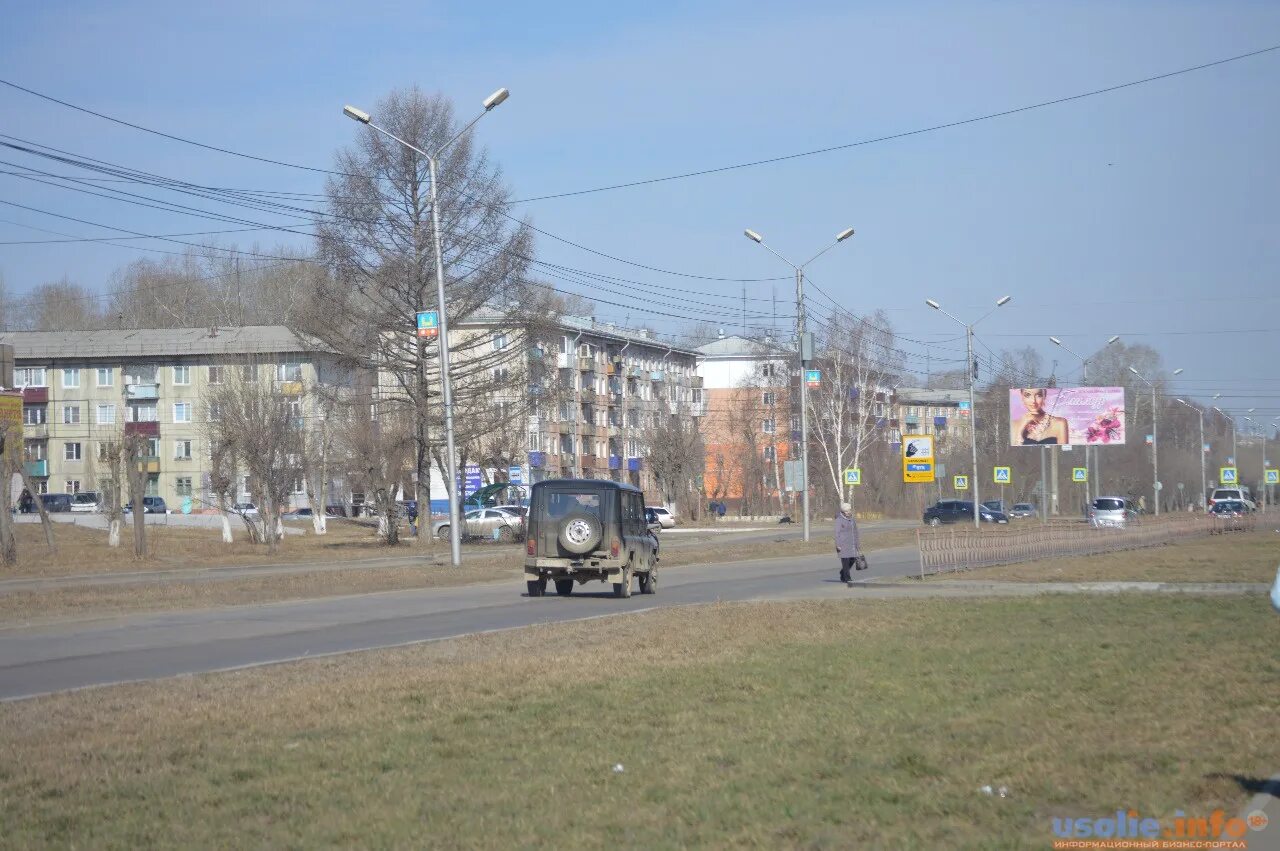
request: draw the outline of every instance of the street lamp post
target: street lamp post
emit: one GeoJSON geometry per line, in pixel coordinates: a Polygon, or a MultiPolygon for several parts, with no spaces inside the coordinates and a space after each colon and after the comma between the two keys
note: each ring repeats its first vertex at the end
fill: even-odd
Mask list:
{"type": "MultiPolygon", "coordinates": [[[[1248,416],[1241,417],[1250,422],[1260,432],[1262,439],[1262,467],[1263,473],[1261,486],[1262,496],[1261,512],[1265,513],[1267,506],[1267,485],[1266,481],[1267,461],[1266,444],[1267,438],[1264,424],[1259,423],[1248,416]]],[[[1273,425],[1277,422],[1273,419],[1272,423],[1273,425]]],[[[1256,409],[1249,409],[1252,411],[1256,409]]]]}
{"type": "Polygon", "coordinates": [[[995,310],[1011,301],[1011,296],[1006,295],[997,300],[994,307],[975,322],[967,324],[943,309],[936,300],[926,299],[927,306],[939,311],[963,327],[966,334],[968,383],[969,387],[971,454],[972,468],[971,479],[973,491],[973,517],[975,528],[980,528],[980,505],[979,482],[976,445],[976,424],[977,414],[974,389],[975,377],[975,364],[973,354],[973,327],[996,311],[995,310]]]}
{"type": "MultiPolygon", "coordinates": [[[[1086,444],[1084,448],[1086,463],[1086,468],[1090,468],[1090,457],[1092,457],[1094,472],[1090,477],[1095,480],[1091,488],[1089,481],[1086,479],[1086,501],[1088,501],[1091,489],[1095,495],[1101,495],[1100,466],[1100,458],[1095,448],[1086,444]]],[[[1066,346],[1059,338],[1051,336],[1050,341],[1081,360],[1082,374],[1082,385],[1088,385],[1088,366],[1092,360],[1083,356],[1066,346]]],[[[1112,345],[1120,340],[1119,335],[1114,335],[1108,339],[1106,346],[1112,345]]]]}
{"type": "Polygon", "coordinates": [[[793,269],[795,275],[797,312],[796,321],[798,347],[801,366],[800,397],[800,448],[802,471],[802,508],[803,514],[802,537],[805,542],[810,541],[810,504],[808,438],[807,384],[804,373],[807,361],[806,354],[812,356],[812,344],[807,337],[806,328],[803,285],[805,268],[833,247],[854,235],[854,228],[846,228],[836,235],[835,240],[803,264],[797,265],[792,263],[764,242],[762,235],[750,229],[744,230],[744,235],[765,248],[793,269]]]}
{"type": "Polygon", "coordinates": [[[1200,494],[1200,504],[1203,507],[1207,498],[1207,483],[1206,454],[1204,450],[1204,425],[1203,410],[1198,407],[1190,404],[1179,397],[1176,401],[1191,409],[1197,413],[1199,420],[1199,431],[1200,435],[1199,452],[1201,464],[1202,484],[1202,488],[1200,494]]]}
{"type": "MultiPolygon", "coordinates": [[[[451,564],[456,567],[461,565],[460,501],[458,497],[457,463],[453,417],[453,405],[450,375],[450,353],[438,195],[437,162],[438,157],[474,126],[482,117],[509,97],[509,89],[501,88],[482,101],[483,111],[431,155],[373,123],[369,114],[350,105],[344,106],[343,113],[353,120],[366,125],[427,159],[429,167],[433,239],[436,263],[438,308],[439,312],[438,341],[446,436],[447,466],[448,481],[446,486],[449,497],[451,564]]],[[[418,507],[419,535],[423,533],[424,516],[429,521],[429,505],[418,507]]],[[[420,357],[421,369],[425,375],[425,358],[420,357]]],[[[418,403],[425,407],[425,399],[418,403]]]]}
{"type": "MultiPolygon", "coordinates": [[[[1212,408],[1231,423],[1232,431],[1232,464],[1236,463],[1237,452],[1236,433],[1236,423],[1235,418],[1216,406],[1212,408]]],[[[1222,394],[1215,394],[1214,398],[1217,399],[1222,394]]]]}
{"type": "MultiPolygon", "coordinates": [[[[1156,385],[1147,379],[1131,365],[1128,369],[1151,389],[1153,410],[1152,414],[1153,420],[1152,446],[1153,456],[1153,498],[1155,503],[1154,512],[1157,517],[1160,513],[1160,494],[1161,488],[1158,473],[1158,417],[1156,391],[1156,385]]],[[[1173,375],[1180,375],[1184,370],[1180,368],[1174,370],[1173,375]]]]}

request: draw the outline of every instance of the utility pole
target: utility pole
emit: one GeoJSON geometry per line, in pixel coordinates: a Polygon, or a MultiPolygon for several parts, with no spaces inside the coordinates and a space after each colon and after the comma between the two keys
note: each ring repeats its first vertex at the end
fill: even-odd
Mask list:
{"type": "Polygon", "coordinates": [[[806,368],[813,355],[813,343],[806,330],[803,285],[803,269],[833,247],[854,235],[854,228],[846,228],[839,233],[832,242],[803,264],[793,264],[765,243],[759,233],[749,229],[744,230],[745,236],[768,250],[794,270],[795,275],[797,308],[796,323],[797,343],[800,362],[800,427],[800,440],[803,524],[802,535],[804,541],[810,541],[810,490],[808,480],[809,465],[808,452],[808,421],[806,368]]]}
{"type": "Polygon", "coordinates": [[[1203,410],[1189,403],[1179,397],[1176,401],[1191,409],[1197,413],[1199,421],[1199,429],[1200,441],[1198,447],[1198,452],[1200,459],[1202,486],[1201,490],[1200,505],[1204,506],[1207,499],[1207,482],[1206,455],[1204,445],[1204,421],[1203,410]]]}

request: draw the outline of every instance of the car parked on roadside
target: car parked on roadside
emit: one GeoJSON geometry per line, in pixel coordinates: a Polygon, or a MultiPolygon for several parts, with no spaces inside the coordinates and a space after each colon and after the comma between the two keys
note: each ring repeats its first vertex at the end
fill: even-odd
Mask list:
{"type": "Polygon", "coordinates": [[[647,506],[646,509],[651,509],[657,517],[661,527],[665,529],[674,527],[678,524],[675,515],[667,508],[660,506],[647,506]]]}
{"type": "MultiPolygon", "coordinates": [[[[495,508],[469,510],[463,516],[463,538],[475,538],[494,539],[504,542],[513,542],[523,535],[524,527],[523,518],[495,508]]],[[[447,518],[435,522],[432,526],[432,535],[442,539],[450,537],[451,521],[447,518]]]]}
{"type": "MultiPolygon", "coordinates": [[[[952,500],[941,500],[926,510],[923,515],[923,522],[928,525],[936,527],[944,524],[962,522],[972,522],[974,510],[974,503],[970,501],[952,500]]],[[[1008,517],[1002,512],[993,510],[983,505],[979,505],[979,516],[981,521],[1000,524],[1008,524],[1008,517]]]]}
{"type": "Polygon", "coordinates": [[[90,491],[73,494],[70,509],[74,513],[93,513],[101,510],[101,495],[97,492],[90,491]]]}
{"type": "Polygon", "coordinates": [[[63,513],[72,511],[73,499],[73,494],[57,493],[40,494],[40,500],[46,512],[51,513],[63,513]]]}
{"type": "Polygon", "coordinates": [[[604,480],[568,480],[547,480],[532,485],[524,568],[529,597],[543,596],[548,580],[553,581],[558,595],[569,596],[576,582],[601,581],[612,583],[615,597],[631,597],[633,579],[638,579],[641,594],[657,592],[657,537],[647,523],[642,491],[631,485],[604,480]]]}
{"type": "Polygon", "coordinates": [[[257,516],[259,512],[257,506],[251,502],[238,502],[233,504],[232,511],[246,516],[257,516]]]}
{"type": "Polygon", "coordinates": [[[1088,521],[1090,526],[1094,528],[1125,528],[1130,517],[1130,510],[1124,498],[1112,496],[1100,496],[1090,502],[1088,508],[1088,521]]]}
{"type": "Polygon", "coordinates": [[[1010,512],[1011,519],[1026,519],[1038,517],[1038,513],[1034,504],[1028,503],[1015,503],[1010,512]]]}
{"type": "Polygon", "coordinates": [[[1257,505],[1250,497],[1248,489],[1241,487],[1219,487],[1213,491],[1208,503],[1210,510],[1217,503],[1221,501],[1237,501],[1243,503],[1249,511],[1257,510],[1257,505]]]}

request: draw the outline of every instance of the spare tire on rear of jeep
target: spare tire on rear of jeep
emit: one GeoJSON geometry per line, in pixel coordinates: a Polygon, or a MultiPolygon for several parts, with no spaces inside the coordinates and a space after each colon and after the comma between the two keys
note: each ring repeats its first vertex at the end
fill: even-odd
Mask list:
{"type": "Polygon", "coordinates": [[[602,523],[595,515],[584,512],[574,512],[565,516],[560,522],[558,533],[559,544],[565,550],[576,555],[585,555],[594,550],[602,539],[602,523]]]}

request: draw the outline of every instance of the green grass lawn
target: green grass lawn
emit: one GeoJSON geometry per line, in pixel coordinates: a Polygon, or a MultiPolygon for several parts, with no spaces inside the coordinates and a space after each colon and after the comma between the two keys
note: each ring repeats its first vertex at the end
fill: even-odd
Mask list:
{"type": "Polygon", "coordinates": [[[717,605],[526,630],[232,673],[107,688],[0,706],[0,832],[7,846],[142,847],[794,847],[1048,847],[1052,816],[1101,816],[1124,806],[1155,817],[1237,808],[1248,799],[1247,784],[1280,770],[1274,699],[1280,684],[1280,620],[1262,598],[1129,596],[717,605]],[[979,793],[984,784],[1011,788],[1005,799],[979,793]]]}

